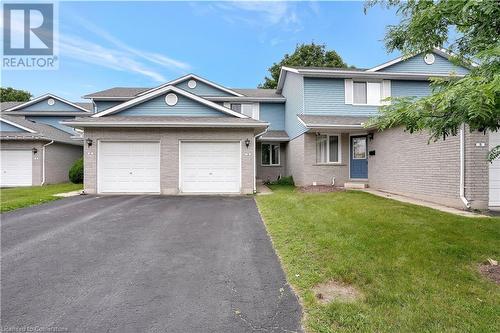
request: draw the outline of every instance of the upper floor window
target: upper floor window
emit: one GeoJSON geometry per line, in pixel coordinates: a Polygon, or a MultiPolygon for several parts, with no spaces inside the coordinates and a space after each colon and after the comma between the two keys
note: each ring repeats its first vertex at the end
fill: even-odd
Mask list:
{"type": "Polygon", "coordinates": [[[257,103],[231,103],[230,106],[231,110],[235,111],[236,112],[241,113],[247,116],[257,120],[259,119],[259,104],[257,103]]]}
{"type": "Polygon", "coordinates": [[[372,105],[377,106],[387,104],[384,99],[391,96],[391,82],[388,80],[377,81],[373,82],[365,81],[354,81],[351,79],[345,79],[345,104],[364,105],[372,105]]]}

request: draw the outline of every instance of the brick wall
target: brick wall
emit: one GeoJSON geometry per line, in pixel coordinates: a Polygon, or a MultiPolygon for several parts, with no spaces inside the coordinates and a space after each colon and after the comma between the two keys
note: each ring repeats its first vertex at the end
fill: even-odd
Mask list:
{"type": "Polygon", "coordinates": [[[46,147],[46,184],[60,183],[69,181],[69,175],[68,177],[69,170],[75,161],[81,157],[83,153],[83,148],[82,146],[54,143],[46,147]]]}
{"type": "Polygon", "coordinates": [[[241,172],[242,178],[242,193],[248,194],[253,193],[254,185],[254,168],[253,141],[247,149],[244,142],[248,137],[251,141],[255,138],[251,129],[222,129],[224,130],[210,129],[201,130],[193,129],[163,129],[159,128],[141,129],[109,129],[89,128],[85,130],[85,138],[90,138],[95,142],[90,148],[85,145],[84,152],[85,173],[84,174],[84,188],[87,193],[97,193],[97,140],[127,140],[131,141],[150,140],[156,140],[160,141],[161,156],[160,159],[160,186],[162,194],[177,194],[179,185],[179,140],[240,140],[242,145],[241,149],[242,155],[242,168],[241,172]]]}
{"type": "MultiPolygon", "coordinates": [[[[280,143],[280,166],[265,166],[261,164],[262,156],[261,146],[262,142],[258,142],[256,149],[257,173],[257,179],[266,181],[268,180],[272,181],[277,179],[279,175],[284,176],[286,175],[286,163],[287,157],[286,159],[287,149],[287,143],[280,143]]],[[[276,141],[271,143],[276,144],[276,141]]]]}
{"type": "Polygon", "coordinates": [[[286,170],[286,176],[293,176],[294,181],[297,186],[303,186],[304,182],[304,135],[300,135],[289,142],[287,147],[286,170]]]}
{"type": "MultiPolygon", "coordinates": [[[[417,133],[411,134],[399,128],[374,133],[374,140],[369,141],[369,150],[375,150],[376,156],[369,156],[369,187],[410,196],[459,208],[464,208],[459,196],[460,186],[460,136],[449,137],[444,140],[428,143],[429,133],[417,133]]],[[[477,133],[471,134],[467,133],[466,140],[466,197],[470,200],[474,208],[486,208],[487,204],[488,179],[487,164],[484,159],[487,148],[481,148],[475,147],[475,142],[481,137],[481,142],[488,141],[485,136],[478,137],[477,133]]]]}

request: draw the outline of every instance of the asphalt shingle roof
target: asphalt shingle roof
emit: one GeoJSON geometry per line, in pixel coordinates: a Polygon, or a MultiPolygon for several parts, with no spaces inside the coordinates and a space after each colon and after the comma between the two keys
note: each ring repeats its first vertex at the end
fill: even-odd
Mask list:
{"type": "Polygon", "coordinates": [[[4,131],[0,132],[0,140],[25,140],[29,139],[36,140],[45,140],[49,141],[53,140],[57,142],[66,143],[76,145],[81,145],[81,142],[77,140],[71,139],[71,134],[46,124],[33,122],[25,119],[23,116],[13,116],[2,114],[0,117],[9,121],[36,132],[37,133],[32,133],[24,131],[14,132],[10,132],[4,131]]]}
{"type": "Polygon", "coordinates": [[[354,125],[361,125],[367,122],[371,118],[366,116],[365,117],[345,116],[329,116],[309,115],[305,115],[301,114],[297,116],[307,125],[347,125],[345,126],[354,125]]]}
{"type": "Polygon", "coordinates": [[[282,130],[268,130],[267,132],[260,136],[261,141],[262,140],[264,140],[267,138],[279,139],[283,139],[283,141],[285,141],[289,140],[289,137],[286,131],[282,130]]]}

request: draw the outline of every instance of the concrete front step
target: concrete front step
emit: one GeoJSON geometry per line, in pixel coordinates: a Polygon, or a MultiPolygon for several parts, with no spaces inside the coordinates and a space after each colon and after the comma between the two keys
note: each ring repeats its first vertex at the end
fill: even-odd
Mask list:
{"type": "Polygon", "coordinates": [[[344,188],[347,189],[364,189],[369,187],[368,184],[369,183],[359,182],[347,182],[344,184],[344,188]]]}

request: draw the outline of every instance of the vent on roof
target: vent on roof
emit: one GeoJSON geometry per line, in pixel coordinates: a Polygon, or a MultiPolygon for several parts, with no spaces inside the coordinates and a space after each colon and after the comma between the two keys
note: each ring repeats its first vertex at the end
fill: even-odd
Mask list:
{"type": "Polygon", "coordinates": [[[188,87],[192,89],[194,89],[195,88],[197,84],[195,80],[189,80],[188,83],[188,87]]]}
{"type": "Polygon", "coordinates": [[[173,93],[170,93],[166,95],[165,100],[166,104],[170,106],[173,106],[177,104],[178,100],[178,99],[177,95],[173,93]]]}
{"type": "Polygon", "coordinates": [[[431,53],[429,53],[424,56],[424,62],[429,65],[433,64],[435,60],[435,56],[431,53]]]}
{"type": "Polygon", "coordinates": [[[47,101],[48,105],[53,106],[55,104],[55,100],[53,98],[49,98],[47,101]]]}

